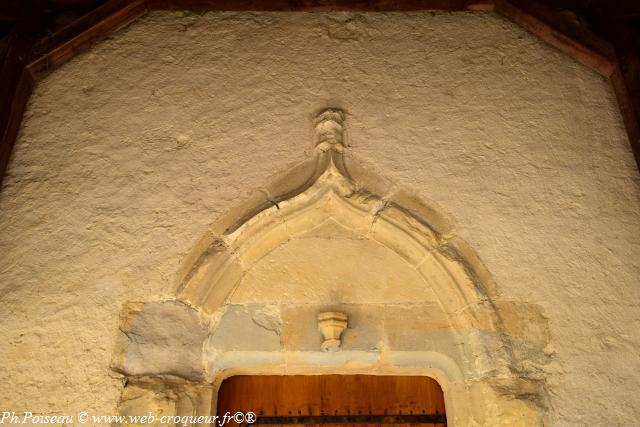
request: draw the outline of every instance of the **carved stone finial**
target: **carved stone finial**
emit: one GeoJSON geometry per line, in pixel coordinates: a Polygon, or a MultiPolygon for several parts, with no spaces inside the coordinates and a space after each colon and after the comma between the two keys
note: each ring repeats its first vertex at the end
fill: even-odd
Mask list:
{"type": "Polygon", "coordinates": [[[338,312],[324,312],[318,314],[318,322],[319,328],[324,338],[321,349],[326,352],[335,352],[340,350],[341,340],[341,335],[346,328],[348,316],[346,314],[338,312]]]}
{"type": "Polygon", "coordinates": [[[322,150],[334,149],[341,152],[344,148],[344,127],[343,125],[345,117],[344,112],[338,109],[326,109],[317,116],[315,120],[316,140],[316,147],[322,150]]]}

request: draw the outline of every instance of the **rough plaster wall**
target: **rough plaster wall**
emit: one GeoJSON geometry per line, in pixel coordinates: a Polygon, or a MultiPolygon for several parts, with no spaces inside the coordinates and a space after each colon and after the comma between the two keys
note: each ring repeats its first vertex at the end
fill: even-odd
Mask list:
{"type": "Polygon", "coordinates": [[[173,290],[173,276],[184,256],[214,220],[244,194],[309,154],[312,114],[327,105],[347,110],[350,150],[373,169],[409,189],[455,220],[459,233],[477,251],[496,280],[502,296],[541,305],[550,322],[558,369],[550,379],[554,425],[636,425],[640,410],[636,392],[640,386],[640,327],[638,278],[640,274],[640,184],[611,89],[606,81],[498,16],[479,13],[441,14],[211,14],[153,13],[59,69],[39,85],[31,101],[0,200],[0,403],[15,411],[113,413],[120,391],[120,379],[109,370],[120,310],[125,301],[168,298],[173,290]]]}

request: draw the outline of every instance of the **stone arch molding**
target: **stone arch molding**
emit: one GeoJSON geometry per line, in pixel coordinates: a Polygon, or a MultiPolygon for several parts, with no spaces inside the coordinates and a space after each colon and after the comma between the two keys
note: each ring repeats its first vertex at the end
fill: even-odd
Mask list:
{"type": "Polygon", "coordinates": [[[347,152],[344,112],[334,109],[322,111],[315,119],[315,152],[313,158],[282,175],[217,221],[189,254],[177,276],[177,288],[175,300],[126,304],[121,315],[120,338],[111,367],[128,378],[120,406],[121,413],[161,412],[181,414],[208,414],[221,380],[234,374],[307,373],[373,373],[381,375],[428,375],[439,381],[444,390],[450,426],[487,425],[521,426],[546,425],[545,376],[553,355],[546,321],[537,307],[514,301],[501,301],[491,277],[475,254],[436,211],[361,165],[347,152]],[[291,309],[289,293],[269,288],[272,282],[255,286],[251,273],[283,261],[282,248],[304,240],[288,254],[311,249],[298,257],[311,265],[323,265],[319,271],[334,271],[339,282],[343,240],[357,241],[358,248],[378,247],[383,259],[396,258],[393,269],[406,270],[406,282],[392,283],[392,277],[383,288],[393,287],[406,298],[395,300],[382,288],[366,289],[366,296],[347,297],[334,290],[330,300],[303,299],[299,305],[291,309]],[[340,309],[352,317],[341,353],[321,353],[314,317],[320,309],[340,309]],[[312,250],[320,239],[338,252],[326,266],[324,253],[312,250]]]}

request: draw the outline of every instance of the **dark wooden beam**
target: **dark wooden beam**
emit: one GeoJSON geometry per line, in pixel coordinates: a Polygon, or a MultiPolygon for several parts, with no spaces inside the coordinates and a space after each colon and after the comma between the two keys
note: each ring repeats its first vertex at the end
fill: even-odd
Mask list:
{"type": "Polygon", "coordinates": [[[611,78],[634,156],[640,170],[640,40],[638,34],[628,26],[615,21],[609,21],[608,26],[615,48],[618,66],[611,78]]]}
{"type": "Polygon", "coordinates": [[[20,19],[22,15],[23,5],[21,0],[2,0],[0,3],[0,21],[16,21],[20,19]]]}
{"type": "Polygon", "coordinates": [[[3,179],[7,169],[24,110],[33,84],[33,80],[26,68],[32,48],[36,40],[36,35],[42,23],[42,15],[38,13],[31,13],[30,8],[37,8],[41,5],[36,1],[23,4],[21,13],[23,17],[18,22],[14,30],[8,36],[7,43],[0,72],[0,184],[3,179]]]}
{"type": "Polygon", "coordinates": [[[100,6],[101,4],[106,3],[106,0],[48,0],[52,8],[58,11],[76,10],[83,9],[87,10],[92,10],[100,6]]]}
{"type": "Polygon", "coordinates": [[[559,13],[553,11],[540,3],[523,0],[509,0],[496,3],[496,11],[576,60],[606,77],[610,77],[616,68],[614,48],[608,42],[559,13]]]}
{"type": "Polygon", "coordinates": [[[11,100],[15,91],[22,72],[28,62],[29,53],[34,42],[34,38],[30,37],[23,24],[7,35],[5,41],[6,45],[4,50],[2,66],[0,70],[0,110],[0,129],[4,129],[7,121],[9,120],[9,114],[11,110],[11,100]]]}
{"type": "Polygon", "coordinates": [[[40,79],[53,69],[65,63],[79,53],[88,49],[93,43],[104,38],[109,34],[126,25],[148,12],[145,0],[110,0],[77,21],[55,33],[42,39],[34,48],[32,62],[27,66],[36,79],[40,79]]]}
{"type": "Polygon", "coordinates": [[[591,7],[595,0],[538,0],[539,2],[544,4],[551,8],[565,9],[576,10],[574,9],[586,8],[591,7]]]}
{"type": "Polygon", "coordinates": [[[9,103],[10,112],[4,124],[3,132],[0,141],[0,189],[6,173],[20,127],[23,115],[25,110],[34,85],[34,81],[30,73],[25,68],[21,72],[9,103]]]}
{"type": "Polygon", "coordinates": [[[371,11],[376,12],[387,11],[445,10],[450,11],[477,10],[493,10],[494,0],[147,0],[150,9],[179,10],[206,11],[371,11]]]}
{"type": "Polygon", "coordinates": [[[635,18],[640,17],[640,2],[636,0],[592,0],[592,11],[607,17],[608,19],[617,20],[621,20],[629,18],[635,18]]]}
{"type": "Polygon", "coordinates": [[[0,70],[1,70],[6,55],[13,40],[13,30],[11,30],[1,38],[0,39],[0,70]]]}

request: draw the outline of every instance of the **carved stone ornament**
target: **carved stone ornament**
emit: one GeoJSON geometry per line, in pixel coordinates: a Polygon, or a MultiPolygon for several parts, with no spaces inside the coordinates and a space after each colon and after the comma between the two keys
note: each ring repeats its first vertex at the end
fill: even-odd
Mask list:
{"type": "Polygon", "coordinates": [[[332,149],[342,153],[344,147],[344,122],[345,116],[343,111],[336,109],[327,109],[320,113],[315,119],[316,147],[319,151],[324,151],[332,149]]]}
{"type": "Polygon", "coordinates": [[[341,340],[341,335],[346,328],[348,323],[347,321],[348,317],[346,314],[338,312],[324,312],[318,314],[318,319],[319,329],[323,336],[324,340],[321,346],[321,349],[326,352],[335,352],[340,350],[341,340]]]}

